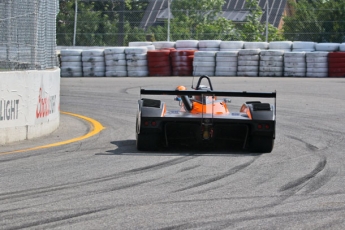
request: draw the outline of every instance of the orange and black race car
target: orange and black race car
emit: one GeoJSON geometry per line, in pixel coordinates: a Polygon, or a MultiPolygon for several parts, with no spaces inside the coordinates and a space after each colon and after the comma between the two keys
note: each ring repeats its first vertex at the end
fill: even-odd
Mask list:
{"type": "Polygon", "coordinates": [[[242,149],[257,153],[271,152],[274,146],[276,119],[276,92],[255,92],[217,91],[213,90],[210,78],[204,75],[199,78],[197,85],[194,90],[187,90],[182,86],[177,87],[176,90],[169,90],[141,89],[136,122],[136,144],[138,150],[157,150],[163,147],[167,147],[177,145],[197,147],[204,146],[223,147],[231,149],[242,149]],[[259,101],[246,101],[237,112],[230,111],[227,104],[231,101],[228,99],[217,99],[221,96],[226,97],[274,98],[274,104],[267,103],[263,103],[259,101]],[[179,101],[180,106],[178,110],[168,110],[166,103],[160,100],[143,97],[142,95],[176,95],[175,101],[179,101]],[[208,81],[208,86],[200,85],[203,79],[208,81]]]}

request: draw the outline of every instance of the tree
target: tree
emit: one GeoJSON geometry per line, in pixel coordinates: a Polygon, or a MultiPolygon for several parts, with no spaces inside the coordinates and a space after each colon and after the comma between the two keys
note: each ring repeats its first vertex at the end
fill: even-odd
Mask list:
{"type": "Polygon", "coordinates": [[[171,21],[171,31],[175,32],[172,34],[173,40],[184,39],[195,39],[199,40],[214,39],[221,39],[223,35],[227,35],[233,31],[234,26],[232,22],[228,20],[221,16],[222,12],[222,8],[225,2],[224,0],[176,0],[171,2],[171,10],[173,17],[171,21]]]}
{"type": "MultiPolygon", "coordinates": [[[[170,27],[173,32],[171,37],[175,40],[182,39],[188,39],[207,40],[211,39],[230,40],[265,41],[265,25],[260,22],[260,19],[262,15],[262,10],[258,4],[258,0],[246,0],[246,7],[250,10],[250,14],[246,17],[246,22],[242,24],[235,24],[222,16],[222,8],[224,4],[224,0],[176,0],[172,2],[171,9],[173,16],[170,27]]],[[[166,31],[167,23],[166,25],[151,27],[149,30],[155,34],[156,39],[162,37],[166,38],[166,31]],[[164,30],[164,36],[158,35],[158,32],[162,33],[164,30]]],[[[269,24],[269,40],[283,40],[283,37],[277,28],[276,28],[269,24]]]]}
{"type": "Polygon", "coordinates": [[[345,35],[345,1],[341,0],[316,0],[314,1],[302,0],[297,2],[299,3],[290,2],[294,9],[294,15],[284,18],[284,24],[283,28],[285,37],[291,40],[299,40],[321,42],[344,42],[345,40],[344,33],[345,35]]]}
{"type": "MultiPolygon", "coordinates": [[[[259,5],[257,0],[246,0],[246,7],[250,12],[246,18],[246,22],[237,26],[237,29],[241,35],[241,39],[247,41],[265,41],[266,39],[266,25],[262,23],[261,22],[260,20],[263,14],[261,7],[259,5]]],[[[284,40],[284,39],[281,33],[277,28],[270,24],[268,24],[268,41],[273,41],[284,40]]]]}
{"type": "MultiPolygon", "coordinates": [[[[107,10],[108,5],[105,6],[105,10],[101,11],[95,10],[97,5],[93,2],[90,3],[86,2],[79,2],[78,7],[76,37],[76,45],[83,46],[81,45],[96,46],[103,46],[107,43],[114,43],[114,36],[117,32],[116,23],[116,19],[110,21],[108,14],[102,13],[107,10]]],[[[60,11],[57,17],[57,45],[73,45],[74,24],[75,8],[74,1],[64,1],[60,3],[60,11]]]]}
{"type": "MultiPolygon", "coordinates": [[[[126,44],[130,41],[137,41],[145,37],[145,31],[139,28],[139,25],[145,10],[148,4],[148,0],[110,0],[108,1],[78,1],[77,35],[76,40],[77,45],[82,46],[104,46],[117,45],[121,46],[126,44]]],[[[73,45],[74,16],[75,0],[67,0],[65,1],[60,1],[60,11],[57,18],[57,45],[73,45]]]]}

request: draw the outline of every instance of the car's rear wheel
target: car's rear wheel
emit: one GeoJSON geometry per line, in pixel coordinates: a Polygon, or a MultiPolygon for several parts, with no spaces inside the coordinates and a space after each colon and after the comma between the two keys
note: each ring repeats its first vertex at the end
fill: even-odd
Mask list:
{"type": "Polygon", "coordinates": [[[143,132],[140,128],[140,114],[137,115],[136,126],[136,146],[139,151],[153,151],[158,149],[159,141],[159,134],[155,133],[143,133],[143,132]]]}
{"type": "Polygon", "coordinates": [[[257,136],[253,136],[250,143],[250,150],[251,152],[260,153],[270,153],[273,149],[274,143],[274,139],[271,137],[257,136]]]}
{"type": "Polygon", "coordinates": [[[160,137],[156,134],[143,134],[139,133],[141,134],[137,134],[136,141],[136,146],[139,151],[153,151],[158,150],[159,138],[160,137]]]}

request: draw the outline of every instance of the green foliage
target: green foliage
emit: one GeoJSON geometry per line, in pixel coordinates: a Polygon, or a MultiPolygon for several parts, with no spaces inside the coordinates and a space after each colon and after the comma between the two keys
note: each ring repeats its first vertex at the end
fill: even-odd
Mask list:
{"type": "MultiPolygon", "coordinates": [[[[250,14],[246,17],[246,22],[242,25],[238,25],[237,28],[241,37],[242,40],[249,41],[265,41],[266,39],[266,24],[262,24],[260,20],[263,14],[262,10],[258,3],[258,1],[254,0],[246,0],[246,8],[250,10],[250,14]]],[[[277,28],[270,24],[268,24],[268,41],[275,41],[284,40],[283,36],[277,28]]]]}
{"type": "Polygon", "coordinates": [[[223,35],[230,36],[233,32],[233,23],[225,18],[221,17],[222,11],[222,7],[226,1],[223,0],[180,0],[176,1],[172,1],[171,7],[171,11],[173,15],[173,19],[171,21],[171,31],[173,31],[172,38],[173,40],[186,39],[195,39],[199,40],[214,39],[219,39],[223,35]]]}
{"type": "Polygon", "coordinates": [[[297,3],[292,2],[290,3],[294,9],[294,15],[284,18],[284,24],[283,28],[285,37],[291,40],[300,40],[320,42],[345,42],[345,1],[333,0],[329,0],[325,1],[321,0],[310,1],[306,0],[302,0],[297,3]]]}
{"type": "MultiPolygon", "coordinates": [[[[81,46],[100,46],[123,45],[128,44],[129,41],[138,41],[141,39],[145,38],[145,32],[141,29],[139,29],[139,25],[149,1],[147,0],[113,0],[111,1],[78,1],[78,13],[77,24],[76,45],[81,46]]],[[[65,1],[60,1],[60,11],[57,17],[57,45],[73,46],[74,21],[75,0],[67,0],[65,1]]]]}
{"type": "MultiPolygon", "coordinates": [[[[111,0],[109,1],[78,1],[78,16],[76,44],[80,46],[95,46],[126,45],[131,41],[138,41],[153,40],[162,41],[167,40],[167,21],[162,22],[158,25],[152,26],[145,31],[140,28],[140,23],[144,15],[145,10],[149,4],[149,0],[111,0]]],[[[259,6],[257,0],[246,0],[246,7],[251,10],[245,23],[241,24],[236,24],[222,16],[222,8],[225,2],[224,0],[175,0],[171,2],[171,11],[173,15],[170,25],[170,41],[185,39],[210,40],[214,39],[227,40],[265,41],[265,25],[260,22],[262,14],[262,10],[259,6]]],[[[60,1],[60,12],[57,19],[57,45],[72,45],[73,41],[74,17],[74,0],[68,0],[64,1],[60,1]]],[[[277,28],[269,24],[269,41],[276,40],[284,40],[277,28]]]]}
{"type": "MultiPolygon", "coordinates": [[[[207,40],[215,39],[226,40],[265,41],[265,24],[260,23],[260,19],[262,15],[262,10],[258,4],[258,0],[247,0],[246,7],[251,10],[244,24],[235,24],[231,21],[221,16],[222,12],[223,0],[179,0],[172,2],[171,9],[173,16],[170,23],[171,39],[174,40],[186,39],[207,40]]],[[[166,40],[166,31],[167,25],[166,23],[162,26],[157,26],[150,28],[150,32],[154,33],[157,40],[166,40]]],[[[269,40],[284,40],[279,30],[271,25],[269,25],[269,40]]]]}

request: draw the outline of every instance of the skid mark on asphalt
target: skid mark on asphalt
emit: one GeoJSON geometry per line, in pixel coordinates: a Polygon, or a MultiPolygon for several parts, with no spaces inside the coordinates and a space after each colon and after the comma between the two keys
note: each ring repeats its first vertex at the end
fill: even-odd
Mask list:
{"type": "Polygon", "coordinates": [[[26,228],[37,227],[39,226],[61,221],[75,218],[79,217],[96,213],[109,210],[113,208],[114,207],[107,207],[109,208],[105,208],[90,210],[86,211],[72,214],[64,215],[59,216],[45,219],[39,220],[33,222],[20,225],[14,227],[6,228],[9,230],[17,230],[26,228]]]}
{"type": "Polygon", "coordinates": [[[252,164],[258,157],[255,157],[250,161],[232,168],[228,171],[227,172],[215,177],[212,177],[208,179],[190,186],[180,189],[173,191],[175,192],[179,192],[198,187],[209,184],[215,182],[232,175],[246,168],[252,164]]]}
{"type": "Polygon", "coordinates": [[[159,163],[151,165],[130,170],[111,175],[103,177],[80,181],[73,183],[63,184],[55,186],[44,187],[26,190],[17,191],[13,191],[5,193],[0,193],[0,200],[4,202],[4,201],[8,200],[10,202],[31,198],[39,197],[46,193],[57,192],[63,190],[68,189],[100,183],[126,177],[153,171],[172,166],[178,164],[183,163],[189,160],[196,158],[197,157],[189,156],[187,157],[180,157],[176,159],[169,160],[159,163]]]}
{"type": "MultiPolygon", "coordinates": [[[[304,188],[306,193],[312,192],[317,190],[327,183],[332,177],[336,175],[336,172],[329,170],[331,169],[326,169],[327,161],[327,160],[326,156],[319,154],[317,155],[321,158],[320,159],[318,163],[314,169],[309,173],[295,180],[288,183],[280,188],[279,191],[281,192],[285,191],[290,190],[294,191],[295,193],[301,189],[304,188]],[[324,175],[319,175],[322,171],[324,175]]],[[[315,151],[323,150],[328,148],[328,146],[327,146],[323,148],[319,148],[300,139],[292,136],[287,136],[290,138],[294,140],[296,140],[305,144],[308,150],[315,151]]]]}
{"type": "Polygon", "coordinates": [[[288,183],[280,188],[279,191],[281,192],[289,190],[298,190],[302,187],[303,187],[302,185],[306,183],[312,179],[324,169],[327,163],[327,161],[325,157],[323,157],[318,163],[314,169],[309,173],[302,177],[288,183]]]}

